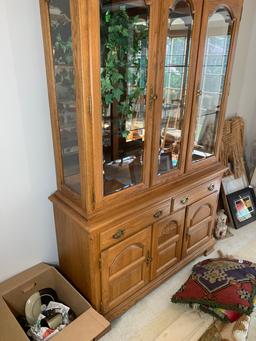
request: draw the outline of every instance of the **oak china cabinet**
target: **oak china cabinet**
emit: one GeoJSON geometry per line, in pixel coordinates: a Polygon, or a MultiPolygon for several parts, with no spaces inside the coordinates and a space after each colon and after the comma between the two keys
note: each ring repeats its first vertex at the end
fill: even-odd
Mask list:
{"type": "Polygon", "coordinates": [[[61,270],[95,307],[109,319],[116,317],[194,258],[213,249],[214,239],[212,234],[221,180],[224,170],[218,160],[222,128],[230,84],[230,78],[243,2],[237,0],[40,0],[57,177],[58,189],[51,197],[54,209],[60,265],[61,270]]]}

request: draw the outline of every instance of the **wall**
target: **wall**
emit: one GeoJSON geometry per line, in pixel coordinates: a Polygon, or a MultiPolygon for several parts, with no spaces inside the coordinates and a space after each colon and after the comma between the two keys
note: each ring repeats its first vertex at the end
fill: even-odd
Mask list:
{"type": "MultiPolygon", "coordinates": [[[[0,140],[1,170],[0,185],[2,195],[0,199],[0,281],[30,266],[42,261],[57,262],[57,253],[52,208],[46,197],[56,189],[53,153],[45,72],[38,0],[9,0],[0,2],[0,26],[1,38],[0,71],[1,76],[0,87],[1,118],[0,131],[0,140]]],[[[256,0],[245,0],[244,13],[242,20],[229,100],[227,114],[240,113],[247,121],[247,133],[248,153],[253,139],[256,126],[256,100],[255,91],[256,69],[254,61],[256,54],[256,0]]]]}
{"type": "Polygon", "coordinates": [[[256,160],[251,160],[252,153],[256,159],[256,145],[252,143],[256,138],[256,87],[255,83],[256,79],[256,69],[255,65],[256,55],[256,0],[245,0],[243,14],[239,33],[238,42],[235,60],[231,82],[231,86],[227,112],[228,117],[238,114],[244,118],[246,126],[246,157],[249,167],[256,167],[256,160]]]}
{"type": "Polygon", "coordinates": [[[0,101],[1,105],[0,114],[1,118],[0,131],[0,165],[0,186],[1,190],[0,203],[0,281],[1,281],[26,268],[42,261],[57,262],[56,244],[52,208],[47,198],[56,189],[53,154],[44,61],[38,2],[37,0],[9,0],[0,2],[0,30],[1,42],[0,65],[0,101]]]}

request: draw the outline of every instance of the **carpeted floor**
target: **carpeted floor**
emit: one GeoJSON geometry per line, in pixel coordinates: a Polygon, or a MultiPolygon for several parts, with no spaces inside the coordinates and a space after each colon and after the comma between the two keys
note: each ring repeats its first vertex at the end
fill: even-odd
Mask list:
{"type": "MultiPolygon", "coordinates": [[[[213,318],[209,315],[192,311],[189,307],[179,304],[174,304],[170,303],[170,297],[175,293],[188,277],[193,265],[205,257],[200,257],[186,266],[186,267],[172,277],[139,302],[118,319],[112,322],[112,330],[100,340],[103,341],[184,341],[197,341],[201,336],[213,322],[213,318]]],[[[215,247],[215,251],[209,256],[210,258],[217,257],[217,250],[221,250],[224,254],[228,254],[256,262],[256,222],[255,222],[238,230],[230,229],[234,236],[218,242],[215,247]]],[[[253,316],[248,341],[256,341],[256,316],[253,316]]]]}

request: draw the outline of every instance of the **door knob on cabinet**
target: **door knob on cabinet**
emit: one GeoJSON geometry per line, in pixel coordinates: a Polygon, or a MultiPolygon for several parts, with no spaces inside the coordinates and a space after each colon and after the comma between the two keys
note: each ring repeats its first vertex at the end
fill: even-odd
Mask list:
{"type": "Polygon", "coordinates": [[[152,262],[153,258],[151,256],[149,251],[148,250],[146,261],[147,266],[149,266],[152,262]]]}
{"type": "Polygon", "coordinates": [[[154,218],[158,218],[162,216],[163,213],[162,210],[157,211],[154,215],[153,214],[154,218]]]}
{"type": "Polygon", "coordinates": [[[119,239],[123,237],[125,233],[125,230],[124,229],[119,229],[113,236],[112,235],[113,239],[119,239]]]}
{"type": "Polygon", "coordinates": [[[202,90],[198,89],[200,90],[197,90],[197,97],[203,96],[201,95],[203,94],[202,90]]]}
{"type": "Polygon", "coordinates": [[[153,108],[153,104],[157,99],[158,97],[155,93],[154,95],[154,91],[152,87],[150,90],[150,102],[149,100],[150,106],[150,110],[154,109],[153,108]]]}
{"type": "Polygon", "coordinates": [[[210,191],[214,191],[215,187],[215,185],[213,183],[209,185],[208,190],[210,191]]]}
{"type": "Polygon", "coordinates": [[[184,205],[188,203],[189,199],[188,197],[184,197],[186,198],[182,198],[180,201],[180,203],[184,205]]]}

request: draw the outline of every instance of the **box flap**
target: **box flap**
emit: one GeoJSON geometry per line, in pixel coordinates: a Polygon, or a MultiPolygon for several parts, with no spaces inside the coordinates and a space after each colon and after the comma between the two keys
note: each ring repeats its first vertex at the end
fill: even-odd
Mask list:
{"type": "Polygon", "coordinates": [[[61,332],[52,339],[55,341],[69,341],[73,340],[78,341],[90,341],[97,337],[105,331],[107,331],[110,327],[110,323],[102,316],[96,312],[93,308],[89,308],[89,309],[75,320],[61,332]]]}
{"type": "Polygon", "coordinates": [[[44,263],[41,263],[37,265],[28,269],[1,283],[0,284],[0,295],[3,296],[14,289],[19,285],[21,285],[30,279],[47,270],[52,267],[44,263]]]}
{"type": "Polygon", "coordinates": [[[20,326],[18,322],[13,315],[6,304],[3,299],[0,299],[0,337],[1,341],[29,341],[29,340],[25,333],[20,326]]]}

